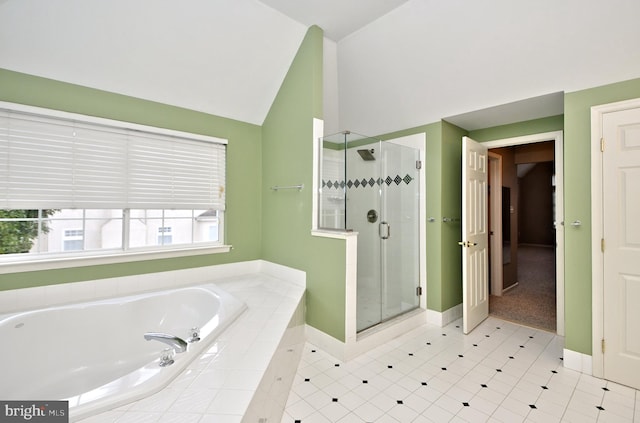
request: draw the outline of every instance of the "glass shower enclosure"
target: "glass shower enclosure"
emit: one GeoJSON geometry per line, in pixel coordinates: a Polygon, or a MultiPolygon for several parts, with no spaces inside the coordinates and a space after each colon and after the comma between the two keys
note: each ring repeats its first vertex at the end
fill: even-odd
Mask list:
{"type": "Polygon", "coordinates": [[[319,224],[319,228],[358,232],[357,275],[357,331],[360,332],[419,307],[419,202],[420,190],[418,173],[420,165],[419,150],[409,147],[380,140],[346,131],[325,137],[321,140],[320,155],[319,224]]]}

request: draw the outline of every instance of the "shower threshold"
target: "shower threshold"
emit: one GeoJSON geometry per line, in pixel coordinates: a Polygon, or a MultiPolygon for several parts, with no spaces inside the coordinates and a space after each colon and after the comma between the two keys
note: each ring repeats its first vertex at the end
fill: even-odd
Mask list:
{"type": "Polygon", "coordinates": [[[359,341],[364,339],[368,337],[390,329],[403,322],[407,320],[417,316],[421,314],[425,314],[425,324],[426,322],[426,310],[419,307],[416,307],[401,314],[380,322],[380,323],[357,332],[356,336],[356,340],[359,341]]]}

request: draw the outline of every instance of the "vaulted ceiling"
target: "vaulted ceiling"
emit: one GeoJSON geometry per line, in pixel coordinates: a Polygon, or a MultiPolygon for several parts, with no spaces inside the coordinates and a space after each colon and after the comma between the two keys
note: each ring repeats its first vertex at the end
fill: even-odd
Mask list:
{"type": "Polygon", "coordinates": [[[445,118],[467,129],[472,129],[562,113],[562,93],[640,77],[640,2],[636,0],[539,0],[535,1],[489,0],[196,0],[181,2],[164,0],[0,0],[0,68],[13,70],[156,101],[261,125],[309,25],[316,24],[325,30],[325,113],[327,132],[345,129],[372,135],[419,126],[445,118]]]}

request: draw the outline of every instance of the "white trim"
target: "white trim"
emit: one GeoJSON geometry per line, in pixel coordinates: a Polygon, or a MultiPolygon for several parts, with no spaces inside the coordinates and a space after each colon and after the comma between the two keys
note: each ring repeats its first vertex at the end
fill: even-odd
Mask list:
{"type": "Polygon", "coordinates": [[[358,234],[358,232],[339,230],[322,229],[318,230],[312,230],[311,235],[315,236],[338,239],[347,239],[353,236],[358,234]]]}
{"type": "Polygon", "coordinates": [[[135,262],[139,261],[163,259],[209,254],[228,253],[233,247],[229,245],[199,245],[193,246],[189,245],[182,248],[161,249],[142,249],[122,251],[123,250],[99,251],[76,254],[71,256],[67,253],[57,254],[46,257],[25,254],[12,256],[12,262],[0,263],[0,274],[59,269],[70,269],[76,267],[135,262]]]}
{"type": "Polygon", "coordinates": [[[426,322],[426,311],[422,309],[418,309],[379,325],[358,335],[356,342],[343,342],[311,326],[306,325],[306,335],[308,342],[319,347],[333,356],[343,361],[347,361],[356,357],[378,346],[383,344],[425,324],[426,322]]]}
{"type": "Polygon", "coordinates": [[[529,135],[485,142],[484,143],[489,149],[502,147],[528,144],[553,140],[555,145],[556,189],[556,220],[560,223],[556,225],[556,301],[557,317],[556,330],[558,335],[564,336],[565,324],[564,289],[564,182],[563,131],[554,131],[550,132],[529,135]]]}
{"type": "Polygon", "coordinates": [[[441,327],[443,327],[461,318],[463,314],[463,305],[462,303],[442,312],[438,312],[434,310],[427,310],[427,323],[435,325],[441,327]]]}
{"type": "Polygon", "coordinates": [[[305,337],[308,342],[334,357],[342,361],[346,361],[345,357],[346,355],[345,348],[345,344],[322,331],[306,323],[305,328],[305,337]]]}
{"type": "Polygon", "coordinates": [[[516,282],[509,286],[503,290],[503,293],[507,292],[518,286],[519,286],[519,282],[517,280],[516,282]]]}
{"type": "Polygon", "coordinates": [[[603,237],[603,209],[602,156],[600,145],[603,130],[602,123],[604,114],[640,107],[640,99],[633,99],[591,107],[591,229],[592,251],[592,372],[594,376],[604,378],[604,357],[601,350],[601,341],[604,336],[604,281],[603,277],[604,267],[604,259],[601,249],[600,241],[603,237]]]}
{"type": "Polygon", "coordinates": [[[593,365],[592,360],[592,356],[566,349],[563,349],[563,366],[568,369],[577,371],[588,375],[592,375],[592,371],[593,365]]]}
{"type": "Polygon", "coordinates": [[[205,135],[162,128],[133,123],[68,112],[14,103],[0,101],[0,109],[5,109],[63,119],[101,125],[109,127],[122,128],[151,133],[177,137],[220,144],[228,145],[228,140],[220,138],[205,135]]]}
{"type": "Polygon", "coordinates": [[[313,118],[312,145],[312,200],[312,235],[321,236],[325,236],[323,232],[313,233],[319,229],[318,223],[319,221],[319,203],[318,198],[320,190],[319,182],[320,178],[320,163],[322,159],[321,154],[321,146],[320,141],[323,135],[324,127],[324,121],[319,119],[313,118]]]}
{"type": "Polygon", "coordinates": [[[502,205],[502,156],[496,153],[488,152],[489,172],[489,186],[494,188],[490,194],[489,213],[491,218],[490,227],[490,237],[489,241],[490,245],[491,275],[490,273],[491,295],[501,296],[503,293],[503,248],[502,219],[501,215],[502,205]]]}
{"type": "Polygon", "coordinates": [[[345,311],[345,344],[351,344],[357,342],[357,267],[358,245],[358,235],[354,232],[355,236],[351,236],[346,239],[345,248],[345,311]]]}

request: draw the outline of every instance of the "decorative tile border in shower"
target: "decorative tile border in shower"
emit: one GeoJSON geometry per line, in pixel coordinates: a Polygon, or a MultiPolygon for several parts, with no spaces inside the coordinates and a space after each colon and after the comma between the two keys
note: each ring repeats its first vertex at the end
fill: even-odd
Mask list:
{"type": "Polygon", "coordinates": [[[348,182],[335,180],[336,181],[326,180],[322,180],[322,188],[344,189],[345,187],[351,188],[355,187],[356,188],[363,187],[361,188],[373,187],[374,185],[381,186],[383,183],[390,187],[394,182],[397,187],[403,182],[408,185],[415,179],[408,174],[403,177],[397,175],[394,177],[388,176],[385,178],[379,178],[375,179],[372,177],[368,179],[364,178],[360,179],[348,180],[348,182]]]}

